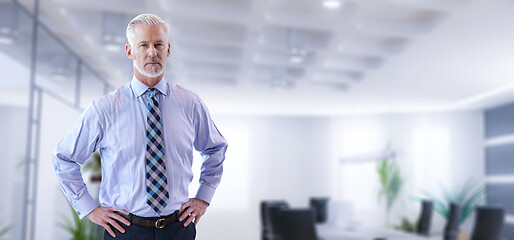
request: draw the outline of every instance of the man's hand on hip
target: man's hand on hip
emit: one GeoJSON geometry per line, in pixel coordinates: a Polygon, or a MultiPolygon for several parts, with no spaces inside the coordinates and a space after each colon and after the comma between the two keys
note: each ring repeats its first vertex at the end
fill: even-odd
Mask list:
{"type": "Polygon", "coordinates": [[[205,214],[206,210],[209,205],[210,204],[202,200],[195,198],[190,198],[188,201],[183,204],[182,205],[179,211],[183,213],[181,215],[179,218],[180,221],[185,220],[183,219],[187,218],[187,220],[184,224],[185,228],[186,227],[194,220],[194,224],[196,225],[199,221],[201,217],[205,214]]]}
{"type": "Polygon", "coordinates": [[[126,230],[116,221],[118,221],[126,225],[126,226],[130,226],[130,222],[125,218],[115,212],[122,213],[129,216],[129,212],[108,207],[97,207],[97,208],[87,215],[87,216],[92,222],[105,228],[105,229],[112,237],[116,237],[116,235],[111,227],[111,226],[115,228],[123,234],[126,230]]]}

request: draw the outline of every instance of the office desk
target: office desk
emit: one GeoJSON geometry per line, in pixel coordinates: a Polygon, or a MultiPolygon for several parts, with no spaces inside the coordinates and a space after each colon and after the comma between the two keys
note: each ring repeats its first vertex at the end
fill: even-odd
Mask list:
{"type": "Polygon", "coordinates": [[[377,239],[392,240],[441,240],[441,237],[425,237],[396,230],[387,228],[375,228],[357,227],[351,230],[342,228],[335,225],[317,225],[316,228],[319,238],[325,240],[373,240],[377,239]]]}

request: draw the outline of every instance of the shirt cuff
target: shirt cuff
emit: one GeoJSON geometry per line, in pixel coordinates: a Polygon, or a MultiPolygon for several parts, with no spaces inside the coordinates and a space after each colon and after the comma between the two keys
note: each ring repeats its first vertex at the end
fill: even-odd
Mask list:
{"type": "Polygon", "coordinates": [[[197,198],[206,202],[210,204],[211,201],[214,195],[216,189],[208,185],[204,184],[200,184],[200,186],[198,190],[195,198],[197,198]]]}
{"type": "Polygon", "coordinates": [[[91,195],[89,193],[85,193],[83,197],[75,202],[72,207],[76,212],[80,218],[81,220],[85,217],[91,212],[98,207],[98,205],[91,195]]]}

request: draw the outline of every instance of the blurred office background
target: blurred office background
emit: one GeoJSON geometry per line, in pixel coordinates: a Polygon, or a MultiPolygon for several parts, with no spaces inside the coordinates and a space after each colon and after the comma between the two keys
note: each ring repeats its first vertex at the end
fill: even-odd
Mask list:
{"type": "MultiPolygon", "coordinates": [[[[262,238],[259,205],[263,200],[285,200],[292,207],[308,207],[310,197],[328,197],[330,201],[347,203],[349,220],[361,226],[382,228],[386,223],[398,225],[402,216],[414,221],[420,213],[420,202],[416,199],[430,193],[442,198],[443,190],[454,191],[469,182],[486,188],[479,204],[501,206],[506,212],[504,237],[514,239],[514,41],[514,1],[510,0],[148,0],[86,0],[0,0],[0,152],[2,156],[0,171],[0,228],[11,226],[1,239],[71,239],[70,234],[60,225],[74,214],[67,204],[51,167],[51,155],[56,144],[92,100],[129,82],[132,76],[132,63],[124,51],[126,23],[138,14],[148,12],[158,14],[170,23],[172,52],[165,78],[193,90],[205,101],[218,127],[229,142],[224,177],[210,207],[198,227],[198,239],[255,240],[262,238]],[[376,163],[387,157],[395,159],[406,182],[388,217],[383,202],[376,201],[379,185],[376,163]]],[[[441,232],[446,220],[434,212],[432,232],[441,232]]],[[[460,228],[471,233],[474,218],[470,217],[460,228]]],[[[90,183],[89,191],[97,191],[98,184],[90,183]]]]}

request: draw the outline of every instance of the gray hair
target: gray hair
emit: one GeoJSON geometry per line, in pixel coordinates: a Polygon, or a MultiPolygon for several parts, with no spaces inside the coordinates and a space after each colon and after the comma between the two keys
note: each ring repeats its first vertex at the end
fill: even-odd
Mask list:
{"type": "Polygon", "coordinates": [[[152,25],[156,25],[163,24],[165,28],[166,41],[169,37],[170,29],[169,24],[158,16],[154,14],[140,14],[134,18],[128,23],[126,31],[126,36],[129,44],[132,46],[135,40],[135,34],[134,29],[136,24],[152,25]]]}

